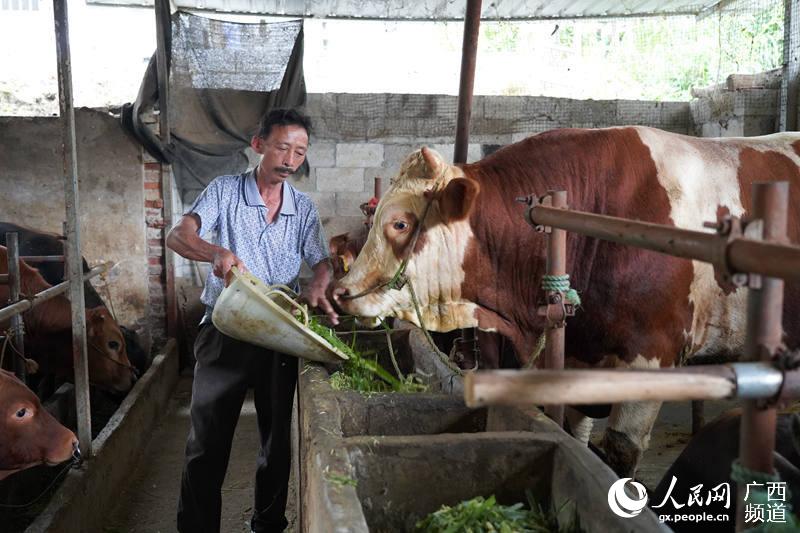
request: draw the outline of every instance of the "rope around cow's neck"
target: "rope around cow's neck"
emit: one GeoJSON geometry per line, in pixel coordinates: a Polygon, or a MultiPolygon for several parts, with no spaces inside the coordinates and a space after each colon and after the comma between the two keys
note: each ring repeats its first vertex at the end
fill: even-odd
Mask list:
{"type": "Polygon", "coordinates": [[[31,365],[36,365],[35,360],[25,357],[25,355],[21,353],[11,341],[11,339],[15,334],[14,330],[8,329],[3,332],[4,336],[4,341],[2,347],[0,350],[0,369],[4,368],[3,367],[6,349],[8,347],[10,347],[12,353],[24,361],[27,369],[31,368],[31,365]]]}
{"type": "Polygon", "coordinates": [[[23,509],[31,506],[38,502],[55,484],[71,467],[77,463],[77,461],[73,459],[70,463],[66,464],[58,474],[54,478],[51,482],[37,497],[25,504],[0,504],[0,508],[7,509],[23,509]]]}
{"type": "Polygon", "coordinates": [[[436,345],[425,326],[422,316],[417,298],[411,280],[405,275],[405,271],[418,241],[426,218],[435,197],[435,192],[432,192],[429,200],[426,205],[422,215],[416,228],[409,247],[397,270],[391,279],[367,289],[355,295],[342,295],[342,299],[350,300],[363,297],[386,287],[396,290],[400,290],[407,285],[409,289],[415,312],[419,322],[419,326],[422,330],[427,340],[434,352],[447,367],[455,374],[460,376],[464,375],[461,369],[451,363],[449,359],[436,345]]]}
{"type": "Polygon", "coordinates": [[[421,217],[413,235],[410,245],[407,249],[395,274],[387,281],[374,286],[354,295],[344,295],[339,298],[349,300],[363,297],[379,290],[385,287],[396,290],[401,290],[408,281],[408,279],[405,275],[405,271],[415,248],[422,230],[426,218],[435,197],[435,193],[431,193],[431,196],[424,209],[421,217]]]}

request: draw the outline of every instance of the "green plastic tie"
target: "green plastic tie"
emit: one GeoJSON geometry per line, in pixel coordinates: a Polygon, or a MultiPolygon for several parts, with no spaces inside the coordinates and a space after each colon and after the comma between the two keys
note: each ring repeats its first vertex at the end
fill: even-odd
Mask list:
{"type": "Polygon", "coordinates": [[[566,274],[564,275],[544,275],[541,284],[542,288],[546,291],[557,291],[564,294],[564,301],[575,306],[579,306],[582,302],[578,293],[575,289],[570,288],[570,275],[566,274]]]}

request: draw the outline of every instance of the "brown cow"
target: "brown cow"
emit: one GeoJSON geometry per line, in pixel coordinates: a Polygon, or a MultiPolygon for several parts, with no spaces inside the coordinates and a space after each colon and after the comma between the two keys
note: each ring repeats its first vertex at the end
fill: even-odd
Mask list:
{"type": "MultiPolygon", "coordinates": [[[[45,301],[23,314],[25,330],[26,353],[39,363],[40,371],[71,379],[73,371],[71,320],[71,308],[69,300],[62,294],[45,301]]],[[[127,356],[124,339],[121,331],[105,307],[98,307],[86,310],[87,344],[89,378],[92,384],[117,392],[128,392],[134,383],[134,373],[127,356]]],[[[32,295],[51,287],[36,270],[20,259],[21,289],[23,294],[32,295]]],[[[0,273],[7,273],[7,249],[0,245],[0,273]]],[[[0,285],[0,303],[8,300],[9,290],[7,285],[0,285]]],[[[7,324],[0,324],[0,329],[4,330],[8,328],[7,324]]]]}
{"type": "Polygon", "coordinates": [[[64,427],[48,412],[44,409],[36,395],[11,373],[0,369],[0,480],[18,471],[41,464],[55,465],[71,459],[79,459],[78,441],[73,432],[64,427]]]}
{"type": "Polygon", "coordinates": [[[332,237],[329,242],[329,249],[333,266],[334,279],[338,279],[342,277],[346,274],[360,252],[366,240],[367,236],[366,231],[362,231],[352,239],[349,232],[332,237]]]}
{"type": "MultiPolygon", "coordinates": [[[[425,327],[440,332],[469,326],[500,333],[512,342],[520,364],[526,364],[543,329],[543,318],[535,312],[545,261],[545,239],[525,223],[515,197],[565,189],[572,209],[700,230],[704,221],[715,221],[719,207],[736,216],[748,214],[753,181],[791,180],[789,239],[800,241],[800,133],[786,133],[754,138],[701,139],[638,126],[591,130],[567,129],[543,133],[506,147],[473,164],[452,166],[426,147],[410,155],[379,204],[373,228],[361,253],[334,290],[337,296],[360,294],[392,279],[406,253],[410,258],[406,273],[418,297],[425,327]],[[430,207],[414,251],[407,249],[428,203],[430,207]]],[[[581,312],[569,321],[565,354],[567,367],[671,367],[683,356],[741,352],[744,339],[746,288],[728,293],[717,285],[712,266],[572,234],[568,238],[567,270],[583,301],[581,312]]],[[[603,444],[612,468],[630,478],[647,443],[660,403],[623,403],[613,406],[603,444]]],[[[368,317],[395,316],[418,324],[408,288],[398,291],[384,286],[365,296],[338,301],[345,312],[368,317]]],[[[789,345],[800,344],[800,285],[786,283],[785,320],[789,345]]],[[[572,415],[571,426],[586,436],[587,421],[572,415]]]]}

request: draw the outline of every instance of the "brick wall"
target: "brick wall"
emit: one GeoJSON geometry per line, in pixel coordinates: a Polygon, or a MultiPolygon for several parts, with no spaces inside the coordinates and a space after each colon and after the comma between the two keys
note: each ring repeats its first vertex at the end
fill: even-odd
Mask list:
{"type": "MultiPolygon", "coordinates": [[[[157,346],[166,340],[166,285],[164,249],[165,229],[167,225],[164,219],[163,174],[165,170],[159,162],[142,148],[142,159],[144,170],[144,207],[146,230],[146,252],[148,268],[148,304],[145,318],[151,337],[153,346],[157,346]]],[[[148,126],[157,132],[158,128],[158,122],[148,122],[148,126]]]]}

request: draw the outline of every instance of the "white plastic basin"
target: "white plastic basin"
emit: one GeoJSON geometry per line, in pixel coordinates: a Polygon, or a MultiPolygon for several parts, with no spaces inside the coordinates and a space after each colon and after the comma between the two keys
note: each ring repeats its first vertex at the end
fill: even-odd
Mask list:
{"type": "Polygon", "coordinates": [[[267,285],[250,273],[241,273],[234,267],[231,271],[230,282],[220,295],[214,307],[211,321],[219,330],[228,336],[269,349],[294,356],[321,362],[340,362],[349,358],[306,326],[309,320],[307,309],[294,301],[297,295],[287,287],[278,285],[274,286],[267,285]],[[299,311],[302,323],[291,314],[299,311]]]}

